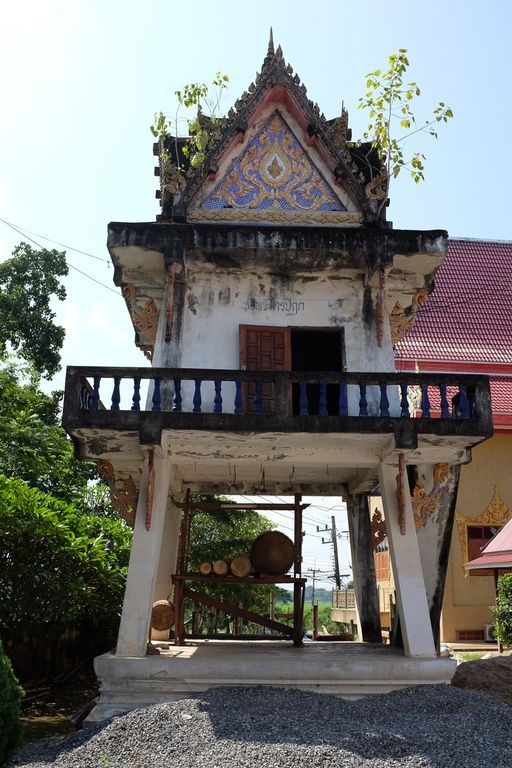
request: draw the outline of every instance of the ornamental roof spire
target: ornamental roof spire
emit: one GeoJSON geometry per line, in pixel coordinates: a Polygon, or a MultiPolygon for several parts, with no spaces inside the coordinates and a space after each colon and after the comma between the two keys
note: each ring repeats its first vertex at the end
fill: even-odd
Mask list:
{"type": "Polygon", "coordinates": [[[267,55],[274,55],[274,50],[273,31],[271,26],[270,28],[270,34],[268,48],[267,55]]]}

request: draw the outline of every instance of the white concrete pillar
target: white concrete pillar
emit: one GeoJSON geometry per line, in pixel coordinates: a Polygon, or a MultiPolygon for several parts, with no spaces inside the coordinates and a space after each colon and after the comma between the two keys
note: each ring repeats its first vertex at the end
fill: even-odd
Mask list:
{"type": "Polygon", "coordinates": [[[171,574],[176,573],[177,557],[180,531],[181,511],[169,500],[167,505],[167,509],[164,521],[160,550],[158,560],[156,580],[153,598],[153,602],[158,600],[167,599],[172,593],[171,574]]]}
{"type": "Polygon", "coordinates": [[[398,464],[394,465],[385,464],[381,462],[379,466],[379,478],[392,564],[397,595],[397,607],[399,614],[405,654],[411,657],[430,657],[436,655],[418,543],[413,515],[407,475],[405,475],[403,485],[405,508],[405,533],[401,534],[396,489],[396,477],[398,473],[398,464]]]}
{"type": "Polygon", "coordinates": [[[145,656],[148,638],[153,598],[160,561],[161,548],[166,516],[167,502],[171,472],[169,460],[162,453],[161,448],[154,448],[154,489],[150,530],[146,526],[148,487],[148,456],[146,456],[139,494],[129,566],[117,646],[116,655],[141,657],[145,656]]]}
{"type": "MultiPolygon", "coordinates": [[[[177,558],[179,539],[181,515],[181,511],[169,500],[164,521],[160,550],[158,561],[155,587],[152,602],[169,598],[172,599],[173,586],[171,582],[171,574],[176,573],[177,558]]],[[[169,631],[160,631],[152,629],[151,636],[152,640],[167,640],[169,637],[169,631]]]]}

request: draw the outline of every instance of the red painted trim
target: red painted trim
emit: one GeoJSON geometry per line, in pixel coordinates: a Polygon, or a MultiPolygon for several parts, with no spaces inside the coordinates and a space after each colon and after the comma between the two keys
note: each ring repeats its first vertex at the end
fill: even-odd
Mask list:
{"type": "Polygon", "coordinates": [[[495,428],[501,426],[512,427],[512,414],[493,413],[493,423],[495,428]]]}
{"type": "Polygon", "coordinates": [[[416,372],[416,366],[420,372],[441,372],[484,373],[491,376],[496,375],[512,376],[512,365],[506,364],[481,363],[458,361],[438,361],[426,359],[412,360],[399,358],[395,358],[395,367],[397,372],[406,371],[416,372]]]}

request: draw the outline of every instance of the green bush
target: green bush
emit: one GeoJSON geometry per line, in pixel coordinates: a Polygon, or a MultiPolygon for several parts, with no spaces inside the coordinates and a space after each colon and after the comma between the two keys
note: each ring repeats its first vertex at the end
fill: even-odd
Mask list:
{"type": "Polygon", "coordinates": [[[3,651],[3,647],[0,640],[0,766],[6,760],[10,752],[19,744],[21,733],[21,726],[19,718],[21,701],[24,693],[13,672],[10,661],[3,651]]]}
{"type": "Polygon", "coordinates": [[[498,584],[496,606],[492,609],[496,625],[496,634],[506,648],[512,647],[512,573],[503,575],[498,578],[498,584]]]}
{"type": "Polygon", "coordinates": [[[0,475],[0,627],[16,628],[32,624],[58,624],[77,625],[85,621],[100,630],[115,631],[121,610],[131,541],[131,530],[119,519],[84,513],[73,506],[28,486],[24,481],[0,475]]]}

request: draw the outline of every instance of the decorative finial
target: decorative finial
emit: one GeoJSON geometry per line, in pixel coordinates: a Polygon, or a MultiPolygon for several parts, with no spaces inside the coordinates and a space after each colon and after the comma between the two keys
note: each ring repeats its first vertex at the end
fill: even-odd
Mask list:
{"type": "Polygon", "coordinates": [[[267,55],[274,55],[274,51],[273,32],[272,27],[270,27],[270,34],[268,48],[267,55]]]}

